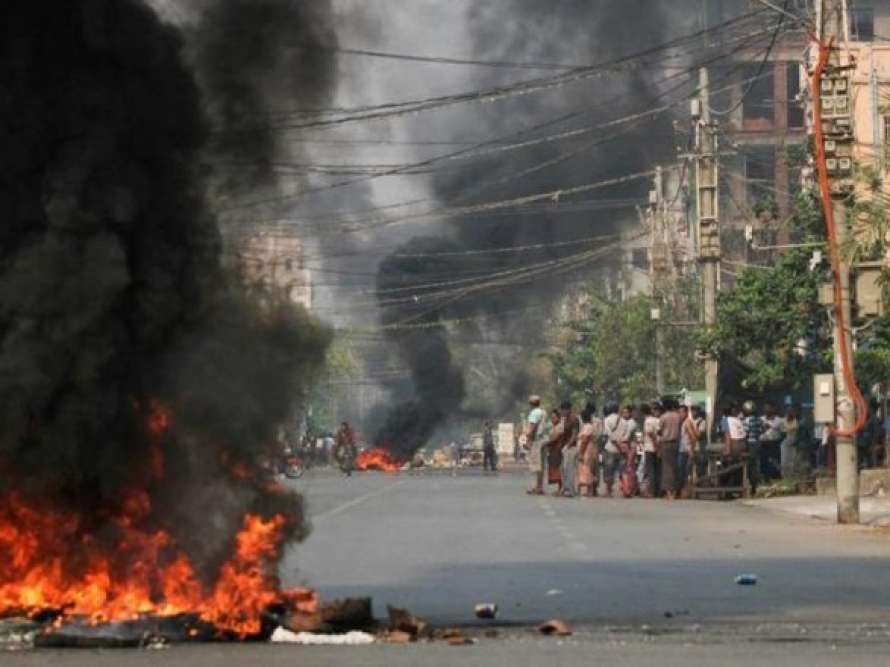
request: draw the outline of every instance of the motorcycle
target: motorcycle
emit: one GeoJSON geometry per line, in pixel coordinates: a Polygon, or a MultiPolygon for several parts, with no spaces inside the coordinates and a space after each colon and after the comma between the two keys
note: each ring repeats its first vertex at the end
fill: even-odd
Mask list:
{"type": "Polygon", "coordinates": [[[311,461],[306,457],[288,448],[284,453],[284,473],[287,478],[292,479],[300,479],[311,466],[311,461]]]}

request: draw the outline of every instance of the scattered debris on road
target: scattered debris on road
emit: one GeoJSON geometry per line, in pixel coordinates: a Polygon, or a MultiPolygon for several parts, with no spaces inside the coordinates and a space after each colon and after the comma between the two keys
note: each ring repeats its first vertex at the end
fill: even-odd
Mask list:
{"type": "Polygon", "coordinates": [[[33,648],[34,644],[34,639],[41,626],[39,623],[25,618],[12,618],[10,619],[0,620],[0,651],[6,651],[21,650],[33,648]]]}
{"type": "Polygon", "coordinates": [[[572,631],[568,623],[559,619],[554,619],[541,624],[538,628],[539,632],[546,635],[567,636],[571,635],[572,631]]]}
{"type": "Polygon", "coordinates": [[[372,598],[350,598],[352,599],[336,600],[320,606],[316,609],[309,611],[295,611],[287,615],[282,625],[286,629],[296,633],[303,632],[344,633],[353,630],[366,630],[372,628],[375,624],[372,612],[372,598]]]}
{"type": "Polygon", "coordinates": [[[431,629],[428,623],[424,620],[416,617],[406,610],[389,606],[387,607],[389,618],[389,627],[391,631],[398,631],[408,633],[415,640],[418,638],[429,636],[431,629]]]}
{"type": "Polygon", "coordinates": [[[324,634],[303,632],[295,633],[283,628],[278,628],[273,633],[270,639],[271,643],[288,643],[313,646],[346,646],[367,645],[375,643],[376,639],[372,634],[360,631],[353,631],[343,634],[324,634]]]}
{"type": "Polygon", "coordinates": [[[476,617],[480,619],[496,619],[498,612],[498,605],[493,603],[482,603],[475,605],[474,609],[476,617]]]}

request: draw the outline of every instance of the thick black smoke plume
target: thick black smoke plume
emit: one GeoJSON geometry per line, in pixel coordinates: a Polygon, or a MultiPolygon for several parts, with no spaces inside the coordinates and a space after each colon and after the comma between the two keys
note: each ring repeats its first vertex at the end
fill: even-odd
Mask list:
{"type": "MultiPolygon", "coordinates": [[[[328,336],[304,313],[274,296],[252,300],[223,268],[219,229],[205,204],[207,145],[259,104],[246,90],[226,83],[246,80],[266,63],[247,59],[246,74],[232,58],[226,59],[230,79],[205,72],[205,94],[185,64],[181,36],[138,0],[81,0],[65,2],[10,0],[1,5],[0,82],[3,101],[0,116],[5,142],[0,158],[0,365],[0,493],[24,496],[33,504],[75,510],[83,519],[83,533],[97,540],[115,540],[109,517],[120,513],[135,487],[148,490],[152,501],[151,524],[169,530],[206,575],[228,552],[245,511],[285,513],[292,538],[304,534],[299,496],[270,491],[257,460],[274,439],[275,428],[288,416],[322,354],[328,336]],[[148,425],[162,409],[170,412],[170,427],[160,440],[148,425]],[[208,123],[204,108],[223,121],[221,129],[208,123]],[[231,107],[243,92],[244,109],[231,107]]],[[[287,14],[245,12],[251,4],[268,8],[291,3],[222,2],[208,11],[239,25],[246,41],[229,43],[233,54],[242,54],[287,14]]],[[[213,145],[215,157],[229,150],[239,159],[260,163],[274,147],[237,143],[213,145]]],[[[309,99],[322,97],[311,86],[328,86],[329,74],[301,74],[293,83],[306,86],[309,99]]],[[[213,27],[204,54],[224,51],[213,27]]],[[[327,72],[326,64],[307,57],[304,64],[327,72]]]]}
{"type": "Polygon", "coordinates": [[[402,247],[397,255],[390,256],[380,267],[377,282],[378,296],[382,309],[384,326],[389,327],[402,361],[411,369],[415,397],[394,407],[375,437],[375,443],[386,447],[403,460],[407,460],[416,450],[425,445],[439,424],[459,410],[465,395],[463,375],[453,362],[444,327],[440,324],[441,312],[434,304],[427,304],[412,288],[430,276],[448,276],[455,263],[447,257],[414,257],[410,256],[453,251],[455,246],[439,239],[416,238],[402,247]]]}
{"type": "Polygon", "coordinates": [[[234,176],[224,183],[229,190],[239,185],[250,187],[271,179],[275,160],[287,157],[287,148],[278,142],[283,114],[318,108],[328,102],[336,77],[336,61],[328,47],[336,43],[331,6],[328,0],[307,2],[298,0],[198,0],[206,5],[200,15],[199,30],[193,35],[195,60],[203,89],[207,92],[207,108],[216,125],[216,133],[212,144],[216,161],[230,167],[234,176]]]}
{"type": "MultiPolygon", "coordinates": [[[[538,272],[533,279],[500,280],[496,288],[471,291],[441,300],[434,316],[445,320],[485,318],[481,324],[466,323],[457,328],[460,334],[495,342],[502,340],[522,346],[468,348],[462,360],[464,370],[479,366],[494,367],[497,376],[486,383],[502,389],[497,397],[476,390],[473,405],[455,405],[452,391],[437,392],[437,379],[455,374],[450,353],[427,357],[420,346],[429,344],[423,336],[395,335],[405,360],[422,359],[423,365],[412,365],[413,377],[429,377],[430,391],[424,396],[423,433],[428,433],[448,416],[512,418],[516,400],[539,387],[528,387],[528,364],[543,347],[550,316],[567,292],[609,259],[609,255],[568,270],[538,272]]],[[[473,57],[481,60],[586,63],[606,62],[670,39],[670,27],[661,5],[647,0],[560,0],[546,4],[535,0],[508,0],[497,3],[477,3],[467,10],[476,50],[473,57]]],[[[593,132],[567,142],[550,143],[475,160],[460,170],[443,170],[433,176],[433,195],[444,205],[485,203],[575,186],[643,170],[671,154],[670,122],[660,121],[593,132]]],[[[595,244],[572,244],[594,236],[614,234],[636,212],[594,209],[566,212],[556,203],[532,212],[458,218],[444,224],[442,246],[470,253],[452,256],[445,272],[440,263],[424,260],[407,266],[396,258],[407,250],[400,247],[382,268],[389,284],[400,271],[405,285],[437,284],[443,281],[466,280],[462,287],[472,287],[472,277],[503,275],[566,258],[580,251],[595,248],[595,244]],[[549,246],[526,252],[499,252],[508,247],[549,246]],[[487,250],[500,251],[487,255],[473,254],[487,250]]],[[[521,140],[588,127],[657,106],[657,88],[651,81],[659,75],[655,68],[594,79],[549,93],[512,98],[455,113],[449,121],[437,123],[437,136],[492,138],[574,113],[573,117],[522,135],[521,140]]],[[[639,183],[593,192],[591,200],[640,197],[650,188],[648,183],[639,183]]],[[[422,317],[431,305],[424,299],[398,304],[400,318],[422,317]]],[[[481,89],[503,84],[518,76],[496,72],[481,75],[474,83],[481,89]]],[[[392,421],[404,421],[408,412],[396,407],[392,421]]],[[[438,345],[447,349],[449,343],[441,336],[438,345]]],[[[475,375],[465,377],[468,391],[475,375]]],[[[415,448],[427,444],[414,437],[415,448]]]]}

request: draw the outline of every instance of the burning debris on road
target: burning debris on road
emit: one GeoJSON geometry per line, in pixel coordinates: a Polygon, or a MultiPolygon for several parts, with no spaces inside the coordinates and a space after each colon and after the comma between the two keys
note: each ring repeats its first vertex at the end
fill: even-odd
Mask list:
{"type": "MultiPolygon", "coordinates": [[[[220,637],[241,639],[261,635],[268,610],[315,604],[307,592],[282,590],[276,570],[286,544],[306,535],[301,497],[276,485],[258,464],[322,358],[328,335],[301,309],[277,295],[248,291],[226,266],[218,223],[205,202],[205,192],[217,181],[212,162],[223,158],[227,143],[204,111],[229,107],[218,98],[233,89],[188,67],[183,36],[140,0],[6,1],[1,7],[0,78],[4,92],[0,123],[6,129],[0,183],[4,222],[0,238],[0,617],[55,618],[58,626],[76,627],[188,618],[220,637]]],[[[289,20],[275,31],[287,42],[317,18],[298,3],[274,0],[253,3],[213,0],[210,6],[284,8],[289,20]]],[[[235,21],[228,11],[222,38],[233,52],[282,12],[254,11],[235,21]]],[[[327,86],[327,78],[306,73],[298,80],[327,86]]],[[[307,82],[302,99],[324,100],[307,82]]],[[[238,83],[243,73],[227,70],[226,83],[238,83]]],[[[212,30],[216,40],[220,26],[199,24],[195,31],[212,30]]],[[[306,60],[326,71],[325,57],[306,60]]]]}
{"type": "Polygon", "coordinates": [[[387,448],[381,447],[364,451],[359,454],[356,460],[356,465],[357,469],[365,471],[396,472],[400,471],[403,465],[387,448]]]}

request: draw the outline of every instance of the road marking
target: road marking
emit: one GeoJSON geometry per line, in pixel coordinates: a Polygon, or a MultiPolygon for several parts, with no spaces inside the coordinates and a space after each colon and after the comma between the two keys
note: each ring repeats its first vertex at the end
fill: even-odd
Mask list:
{"type": "Polygon", "coordinates": [[[408,480],[403,479],[380,489],[375,490],[351,500],[327,511],[315,516],[310,516],[310,521],[316,521],[338,515],[372,498],[387,492],[407,482],[408,480]]]}

